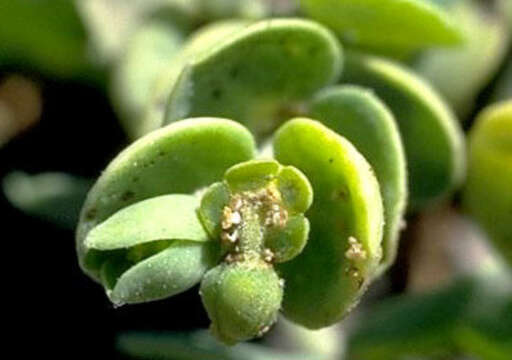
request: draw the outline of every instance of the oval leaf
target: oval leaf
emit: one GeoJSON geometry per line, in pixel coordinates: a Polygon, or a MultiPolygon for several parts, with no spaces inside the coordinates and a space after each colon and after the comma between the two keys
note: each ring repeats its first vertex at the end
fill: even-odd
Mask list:
{"type": "Polygon", "coordinates": [[[310,115],[349,140],[366,158],[374,170],[379,183],[383,199],[385,214],[385,220],[383,244],[382,270],[384,270],[394,262],[398,247],[398,241],[407,199],[407,176],[405,156],[403,147],[399,132],[393,116],[384,104],[371,92],[363,88],[352,86],[337,86],[326,89],[318,94],[311,103],[310,115]]]}
{"type": "Polygon", "coordinates": [[[304,251],[294,259],[278,266],[286,281],[286,289],[283,304],[284,314],[293,321],[310,328],[321,328],[337,322],[356,304],[368,285],[380,261],[383,219],[383,208],[378,184],[368,163],[349,142],[318,122],[307,119],[295,119],[289,121],[279,129],[274,141],[275,156],[281,163],[295,166],[303,172],[311,182],[315,197],[313,204],[306,214],[311,224],[310,235],[304,251]]]}
{"type": "Polygon", "coordinates": [[[434,45],[452,45],[461,42],[462,36],[455,24],[443,9],[426,1],[406,0],[301,0],[303,9],[309,16],[333,29],[340,37],[346,43],[372,49],[382,49],[415,50],[434,45]]]}
{"type": "Polygon", "coordinates": [[[199,206],[199,198],[189,195],[165,195],[142,201],[122,209],[89,232],[85,241],[85,246],[90,249],[101,250],[107,250],[124,249],[152,241],[168,239],[176,239],[205,242],[209,240],[208,236],[196,215],[196,210],[199,206]]]}
{"type": "Polygon", "coordinates": [[[464,193],[464,202],[467,210],[479,223],[486,231],[502,256],[512,265],[512,144],[512,100],[491,106],[483,111],[478,117],[469,137],[468,172],[468,178],[464,193]]]}
{"type": "Polygon", "coordinates": [[[98,278],[97,268],[93,265],[85,265],[85,256],[87,251],[83,243],[88,232],[97,225],[121,209],[138,202],[157,196],[175,193],[190,193],[221,179],[226,169],[237,163],[251,159],[255,152],[254,140],[249,132],[237,123],[225,119],[204,118],[186,120],[155,131],[138,140],[127,148],[112,161],[89,193],[81,213],[81,217],[77,233],[77,246],[79,259],[84,270],[92,276],[98,278]]]}
{"type": "Polygon", "coordinates": [[[381,58],[356,54],[350,54],[347,58],[346,67],[342,81],[361,85],[373,89],[392,111],[398,124],[405,150],[408,165],[409,177],[408,183],[411,209],[417,209],[436,199],[447,195],[461,182],[464,175],[465,162],[464,139],[459,123],[450,110],[438,95],[427,83],[399,64],[381,58]]]}
{"type": "Polygon", "coordinates": [[[166,298],[182,292],[190,288],[199,282],[205,272],[215,264],[218,254],[218,245],[212,242],[201,243],[186,241],[176,241],[166,249],[136,264],[121,275],[113,289],[107,293],[113,303],[119,305],[130,303],[141,303],[166,298]]]}
{"type": "Polygon", "coordinates": [[[460,47],[449,49],[433,49],[423,54],[415,64],[414,68],[431,83],[446,99],[461,118],[466,118],[475,106],[476,98],[482,89],[488,84],[499,68],[506,56],[510,41],[509,26],[502,13],[495,11],[487,4],[471,1],[458,1],[450,10],[454,17],[466,34],[467,41],[460,47]]]}
{"type": "Polygon", "coordinates": [[[171,93],[164,122],[168,123],[192,116],[219,116],[234,119],[244,124],[256,134],[261,135],[273,130],[281,120],[280,116],[286,107],[305,98],[321,87],[336,80],[341,67],[341,51],[340,46],[332,34],[321,26],[309,21],[294,19],[273,19],[258,22],[245,28],[230,36],[208,51],[192,59],[184,70],[171,93]]]}
{"type": "Polygon", "coordinates": [[[163,122],[166,102],[183,68],[191,58],[203,52],[208,50],[224,38],[241,29],[249,24],[248,20],[231,19],[229,20],[215,22],[202,27],[190,35],[179,52],[168,65],[165,70],[159,73],[154,85],[151,90],[153,92],[146,108],[144,116],[138,124],[138,134],[139,136],[161,127],[163,122]]]}

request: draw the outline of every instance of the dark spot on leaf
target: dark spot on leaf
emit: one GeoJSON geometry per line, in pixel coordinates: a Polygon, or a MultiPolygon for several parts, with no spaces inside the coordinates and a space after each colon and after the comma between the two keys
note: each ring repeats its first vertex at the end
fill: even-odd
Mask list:
{"type": "Polygon", "coordinates": [[[350,195],[350,194],[347,188],[345,187],[341,188],[340,188],[336,191],[335,192],[335,197],[336,199],[340,199],[344,201],[346,201],[349,199],[350,195]]]}
{"type": "Polygon", "coordinates": [[[234,79],[238,77],[239,73],[239,69],[236,67],[235,67],[231,69],[229,73],[230,77],[234,79]]]}
{"type": "Polygon", "coordinates": [[[125,191],[121,197],[121,200],[124,201],[128,201],[132,199],[135,195],[135,193],[131,191],[126,191],[126,193],[125,191]]]}
{"type": "Polygon", "coordinates": [[[139,177],[133,177],[132,180],[134,182],[138,182],[139,181],[139,177]]]}
{"type": "Polygon", "coordinates": [[[329,160],[329,163],[333,163],[334,159],[333,158],[329,158],[328,162],[329,160]]]}
{"type": "Polygon", "coordinates": [[[87,220],[92,220],[96,217],[97,213],[97,209],[95,208],[90,208],[92,209],[88,210],[85,216],[87,220]]]}
{"type": "Polygon", "coordinates": [[[218,99],[220,99],[222,96],[222,91],[219,89],[217,88],[213,90],[212,93],[213,98],[218,99]]]}

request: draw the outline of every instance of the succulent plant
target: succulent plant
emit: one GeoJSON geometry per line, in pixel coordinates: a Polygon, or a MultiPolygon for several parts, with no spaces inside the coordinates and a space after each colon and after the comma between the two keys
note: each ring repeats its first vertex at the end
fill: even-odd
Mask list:
{"type": "Polygon", "coordinates": [[[252,23],[233,21],[216,22],[200,30],[181,46],[157,90],[159,99],[168,99],[165,108],[147,100],[139,102],[148,104],[148,116],[140,117],[132,134],[141,137],[114,159],[91,190],[83,208],[77,234],[77,248],[82,269],[104,286],[110,299],[117,305],[157,300],[175,295],[199,283],[203,302],[212,322],[211,333],[228,345],[262,335],[275,323],[279,310],[290,320],[314,330],[339,322],[358,302],[370,284],[391,266],[397,254],[399,232],[403,228],[409,187],[414,211],[450,193],[462,179],[464,155],[459,125],[444,103],[428,85],[401,66],[389,61],[349,52],[344,66],[343,50],[335,35],[320,24],[304,19],[272,19],[252,23]]]}
{"type": "Polygon", "coordinates": [[[349,142],[318,122],[304,118],[289,120],[277,133],[273,143],[277,160],[251,159],[256,155],[255,141],[245,128],[229,120],[214,118],[181,120],[146,135],[131,145],[112,162],[91,190],[82,212],[77,237],[78,256],[85,272],[104,285],[111,300],[118,305],[156,300],[177,294],[200,282],[203,301],[212,321],[212,331],[223,342],[230,344],[264,334],[276,320],[280,308],[290,319],[312,328],[323,327],[338,321],[358,300],[372,279],[380,261],[383,218],[382,202],[377,181],[367,162],[349,142]],[[324,300],[315,307],[309,306],[319,295],[324,300]],[[307,272],[297,270],[307,268],[307,272]]]}

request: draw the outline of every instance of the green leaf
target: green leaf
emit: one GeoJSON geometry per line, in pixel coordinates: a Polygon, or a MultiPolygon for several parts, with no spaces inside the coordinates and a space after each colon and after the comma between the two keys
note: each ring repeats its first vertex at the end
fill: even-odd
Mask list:
{"type": "Polygon", "coordinates": [[[351,54],[347,57],[346,68],[341,81],[356,84],[373,89],[379,98],[383,100],[393,113],[397,122],[402,138],[407,160],[409,179],[410,210],[416,210],[434,201],[447,196],[461,183],[464,176],[465,164],[465,154],[463,133],[457,120],[451,111],[435,91],[423,80],[402,66],[397,63],[381,58],[359,54],[351,54]]]}
{"type": "Polygon", "coordinates": [[[161,127],[164,120],[165,105],[185,65],[193,58],[215,46],[215,45],[228,36],[244,28],[250,23],[248,20],[232,19],[229,20],[219,21],[203,26],[189,36],[178,54],[173,59],[165,70],[160,73],[152,89],[153,93],[146,108],[144,117],[140,119],[137,132],[135,135],[140,136],[146,133],[161,127]]]}
{"type": "Polygon", "coordinates": [[[278,173],[280,166],[275,160],[253,160],[251,161],[235,165],[226,171],[224,178],[232,191],[237,192],[241,191],[254,190],[265,187],[278,173]]]}
{"type": "Polygon", "coordinates": [[[45,220],[67,229],[74,229],[77,224],[81,207],[88,191],[92,184],[90,180],[73,176],[65,173],[43,173],[34,175],[30,175],[22,172],[12,172],[3,179],[3,189],[6,196],[9,201],[13,206],[30,215],[41,218],[45,220]]]}
{"type": "Polygon", "coordinates": [[[122,305],[128,303],[138,303],[152,301],[169,297],[187,290],[199,282],[205,272],[215,264],[218,259],[218,245],[212,242],[205,243],[186,241],[174,241],[168,248],[138,263],[123,273],[118,279],[113,289],[107,292],[112,302],[117,305],[122,305]]]}
{"type": "Polygon", "coordinates": [[[477,118],[476,122],[469,135],[468,174],[467,184],[464,190],[464,204],[467,211],[474,217],[487,233],[492,241],[494,246],[499,250],[499,254],[512,264],[512,169],[512,101],[510,101],[495,104],[485,109],[477,118]]]}
{"type": "Polygon", "coordinates": [[[407,176],[405,156],[401,138],[394,117],[385,105],[369,90],[354,86],[336,86],[324,90],[317,94],[311,104],[310,115],[349,140],[357,148],[370,164],[374,170],[381,189],[384,207],[385,219],[383,246],[382,272],[394,262],[398,248],[399,235],[402,225],[407,197],[407,176]]]}
{"type": "Polygon", "coordinates": [[[199,200],[196,196],[186,195],[164,195],[139,202],[122,209],[91,230],[86,237],[85,246],[90,249],[101,250],[108,250],[125,249],[148,242],[166,239],[177,239],[203,242],[209,240],[208,236],[196,215],[196,210],[199,206],[199,200]]]}
{"type": "Polygon", "coordinates": [[[424,1],[410,0],[301,0],[302,7],[307,15],[334,30],[344,43],[371,49],[380,49],[416,50],[435,45],[452,45],[460,43],[462,39],[462,35],[448,13],[436,5],[424,1]]]}
{"type": "Polygon", "coordinates": [[[205,307],[212,322],[210,329],[215,337],[227,345],[233,345],[238,342],[251,339],[264,334],[277,319],[277,315],[280,307],[283,294],[283,289],[280,283],[279,278],[271,266],[262,261],[256,264],[247,262],[237,262],[230,264],[222,264],[209,271],[202,280],[200,292],[205,307]]]}
{"type": "Polygon", "coordinates": [[[258,22],[246,27],[225,39],[209,50],[190,60],[172,91],[167,107],[164,124],[192,116],[219,116],[234,119],[245,125],[257,135],[269,134],[284,119],[282,114],[319,88],[336,80],[341,68],[342,55],[340,45],[331,33],[321,26],[309,21],[296,19],[273,19],[258,22]]]}
{"type": "Polygon", "coordinates": [[[185,360],[266,360],[270,359],[289,360],[325,360],[325,356],[316,354],[290,353],[273,349],[269,347],[251,343],[241,343],[232,347],[227,347],[222,345],[217,341],[206,331],[202,331],[191,333],[129,333],[121,334],[118,338],[117,347],[122,353],[138,359],[185,360]]]}
{"type": "Polygon", "coordinates": [[[125,129],[132,138],[136,138],[142,134],[144,124],[142,120],[147,107],[151,98],[155,82],[162,72],[171,65],[171,61],[179,52],[184,41],[185,33],[179,26],[161,19],[156,19],[139,27],[131,37],[116,65],[113,69],[111,85],[113,101],[125,129]]]}
{"type": "MultiPolygon", "coordinates": [[[[211,118],[191,119],[170,125],[149,134],[130,145],[113,160],[90,191],[82,211],[77,234],[77,248],[80,262],[84,270],[94,278],[98,278],[98,267],[85,265],[87,250],[83,243],[88,232],[118,211],[137,202],[162,195],[177,193],[190,193],[221,179],[226,169],[235,164],[253,158],[255,151],[254,140],[249,132],[237,123],[228,120],[211,118]]],[[[96,261],[86,262],[92,264],[96,261]]]]}
{"type": "Polygon", "coordinates": [[[348,141],[318,122],[307,119],[295,119],[289,121],[279,129],[274,140],[275,158],[282,163],[295,166],[303,172],[312,184],[315,198],[311,208],[306,214],[311,224],[310,236],[303,252],[293,260],[278,266],[287,283],[283,305],[283,310],[286,317],[309,328],[321,328],[339,321],[357,302],[366,289],[380,261],[383,223],[383,209],[378,183],[368,163],[348,141]]]}
{"type": "Polygon", "coordinates": [[[295,168],[290,166],[281,168],[277,177],[277,185],[282,197],[285,206],[296,213],[304,213],[311,205],[313,201],[313,190],[306,176],[295,168]]]}
{"type": "Polygon", "coordinates": [[[173,24],[182,28],[191,26],[194,21],[194,15],[190,0],[139,0],[121,1],[99,0],[89,0],[87,1],[72,1],[76,4],[87,30],[91,44],[98,62],[107,65],[114,64],[118,60],[134,33],[149,20],[159,18],[165,20],[169,25],[173,24]]]}
{"type": "Polygon", "coordinates": [[[74,1],[64,0],[44,0],[40,1],[18,0],[16,1],[2,1],[0,13],[0,41],[2,48],[0,55],[0,64],[7,63],[36,68],[39,71],[62,77],[73,77],[79,74],[84,74],[89,65],[87,58],[87,41],[85,32],[75,8],[74,1]]]}
{"type": "Polygon", "coordinates": [[[228,186],[221,182],[219,182],[212,185],[206,190],[201,199],[201,203],[198,211],[198,215],[202,223],[209,235],[213,238],[217,238],[220,236],[223,211],[224,207],[227,206],[230,200],[230,192],[228,186]]]}
{"type": "Polygon", "coordinates": [[[466,35],[467,41],[460,47],[449,49],[434,49],[422,54],[414,66],[417,72],[428,80],[446,99],[461,118],[466,118],[474,108],[477,96],[493,77],[505,58],[510,41],[510,35],[507,22],[499,11],[493,11],[488,4],[484,4],[471,1],[459,1],[449,10],[466,35]]]}
{"type": "Polygon", "coordinates": [[[446,356],[452,353],[455,348],[452,337],[462,320],[474,294],[475,284],[469,280],[462,280],[447,288],[431,293],[416,295],[405,295],[386,300],[364,314],[365,321],[358,322],[358,326],[354,330],[349,341],[349,359],[390,360],[402,359],[408,356],[427,356],[442,355],[446,356]]]}
{"type": "Polygon", "coordinates": [[[280,263],[289,261],[299,255],[303,250],[307,243],[310,227],[308,219],[301,214],[299,214],[288,219],[287,223],[283,229],[270,229],[265,240],[265,246],[269,248],[274,255],[273,261],[280,263]]]}

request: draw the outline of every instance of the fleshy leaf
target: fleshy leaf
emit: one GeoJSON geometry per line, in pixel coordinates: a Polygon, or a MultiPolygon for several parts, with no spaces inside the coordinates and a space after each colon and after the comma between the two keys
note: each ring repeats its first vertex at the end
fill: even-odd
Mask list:
{"type": "Polygon", "coordinates": [[[369,90],[354,86],[336,86],[322,91],[312,100],[310,112],[311,116],[346,138],[361,152],[372,167],[379,182],[383,200],[385,213],[385,220],[383,245],[382,271],[393,263],[397,252],[399,234],[402,224],[407,195],[407,176],[405,155],[399,132],[393,115],[381,101],[369,90]]]}
{"type": "Polygon", "coordinates": [[[42,72],[62,77],[77,77],[90,71],[90,65],[87,58],[87,39],[85,30],[77,13],[75,2],[67,0],[54,0],[50,1],[3,1],[0,13],[0,41],[2,48],[0,55],[0,64],[7,63],[32,67],[42,72]],[[32,26],[27,26],[28,22],[32,26]]]}
{"type": "Polygon", "coordinates": [[[461,42],[462,36],[447,12],[435,5],[426,1],[408,0],[302,0],[301,4],[307,15],[333,29],[345,43],[371,49],[382,49],[415,50],[434,45],[453,45],[461,42]]]}
{"type": "Polygon", "coordinates": [[[451,7],[450,11],[465,33],[467,40],[461,47],[450,49],[433,49],[421,55],[414,66],[415,70],[427,79],[447,100],[461,118],[466,118],[471,112],[475,105],[477,95],[490,81],[502,63],[509,47],[510,40],[508,24],[501,13],[486,4],[472,1],[458,1],[451,7]]]}
{"type": "Polygon", "coordinates": [[[211,331],[218,339],[228,345],[232,345],[240,341],[248,340],[259,335],[263,335],[276,320],[283,294],[283,289],[280,283],[279,278],[271,266],[263,262],[256,264],[248,264],[243,263],[222,264],[209,271],[202,280],[201,287],[201,294],[204,305],[212,322],[211,331]]]}
{"type": "Polygon", "coordinates": [[[464,193],[464,203],[467,210],[479,223],[485,230],[500,253],[508,262],[512,264],[512,148],[512,101],[507,101],[490,106],[479,115],[469,137],[468,172],[468,178],[464,193]]]}
{"type": "Polygon", "coordinates": [[[318,122],[302,118],[289,121],[279,129],[274,140],[275,158],[282,163],[295,166],[304,173],[312,184],[315,198],[313,204],[306,214],[311,224],[309,239],[304,251],[294,259],[278,266],[286,282],[286,289],[283,304],[283,310],[286,317],[309,328],[321,328],[337,322],[357,303],[373,276],[381,258],[381,247],[383,223],[383,208],[378,183],[369,165],[360,153],[345,139],[318,122]]]}
{"type": "Polygon", "coordinates": [[[213,47],[223,39],[237,31],[239,31],[249,24],[249,20],[232,19],[220,21],[203,26],[189,36],[178,54],[174,57],[167,68],[159,74],[152,89],[153,93],[150,99],[143,118],[139,125],[137,135],[141,135],[161,127],[164,121],[165,105],[172,90],[186,64],[193,58],[213,47]]]}
{"type": "Polygon", "coordinates": [[[209,240],[208,236],[196,215],[196,210],[199,206],[199,200],[196,196],[188,195],[177,195],[173,194],[156,197],[142,201],[122,209],[94,228],[89,232],[85,241],[85,246],[90,249],[101,250],[108,250],[125,249],[148,242],[166,239],[177,239],[203,242],[209,240]]]}
{"type": "Polygon", "coordinates": [[[392,111],[398,124],[406,154],[409,178],[408,182],[410,199],[409,208],[414,211],[435,200],[446,196],[454,190],[463,180],[465,168],[465,159],[464,138],[459,123],[451,111],[433,89],[423,80],[397,63],[382,58],[353,53],[348,56],[342,81],[357,84],[373,89],[392,111]]]}
{"type": "Polygon", "coordinates": [[[212,242],[205,243],[186,241],[174,241],[168,248],[138,263],[123,273],[118,279],[113,289],[107,293],[113,303],[119,305],[130,303],[141,303],[166,298],[182,292],[190,288],[199,282],[205,272],[215,264],[218,254],[218,245],[212,242]]]}
{"type": "Polygon", "coordinates": [[[206,190],[201,199],[201,203],[198,211],[198,215],[202,223],[209,235],[213,238],[220,236],[221,226],[221,221],[223,214],[223,210],[226,205],[228,205],[230,198],[230,192],[228,187],[222,182],[219,182],[212,185],[206,190]]]}
{"type": "Polygon", "coordinates": [[[211,118],[185,120],[168,126],[153,132],[133,143],[113,160],[90,191],[82,211],[77,236],[77,248],[83,270],[95,278],[99,275],[93,258],[85,264],[87,250],[84,246],[84,241],[88,232],[93,228],[121,209],[138,202],[157,196],[176,193],[190,193],[221,179],[226,169],[235,164],[253,158],[255,151],[254,140],[249,132],[237,123],[228,120],[211,118]]]}
{"type": "Polygon", "coordinates": [[[274,230],[270,230],[265,241],[265,246],[271,250],[274,255],[273,261],[280,263],[288,261],[299,255],[303,250],[307,243],[310,228],[308,219],[301,214],[289,218],[284,229],[274,230]]]}
{"type": "Polygon", "coordinates": [[[246,190],[252,190],[264,187],[277,175],[280,167],[276,161],[272,160],[255,160],[235,165],[226,171],[224,178],[229,185],[230,189],[235,192],[246,190]]]}
{"type": "Polygon", "coordinates": [[[296,213],[303,213],[310,207],[313,201],[313,192],[308,179],[300,172],[296,168],[289,166],[281,168],[277,177],[277,185],[283,199],[284,205],[296,213]]]}
{"type": "Polygon", "coordinates": [[[341,48],[334,36],[325,28],[311,21],[295,19],[272,19],[258,22],[246,27],[225,39],[209,50],[192,59],[182,73],[171,93],[164,122],[168,123],[188,117],[205,115],[227,117],[241,122],[257,135],[268,134],[283,120],[282,114],[319,88],[336,80],[341,68],[341,48]]]}

